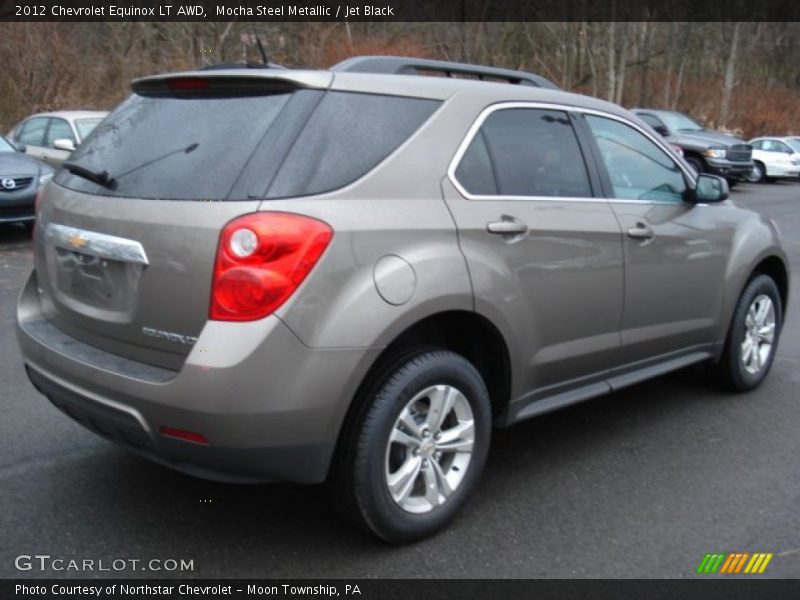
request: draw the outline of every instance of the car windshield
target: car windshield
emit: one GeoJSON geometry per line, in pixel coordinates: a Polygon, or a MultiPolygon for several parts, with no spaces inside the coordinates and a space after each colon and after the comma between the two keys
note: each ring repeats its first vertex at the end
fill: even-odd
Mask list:
{"type": "Polygon", "coordinates": [[[665,112],[658,115],[664,122],[667,126],[669,130],[676,131],[702,131],[704,128],[698,123],[689,117],[681,113],[665,112]]]}
{"type": "Polygon", "coordinates": [[[789,138],[785,140],[794,151],[800,152],[800,138],[789,138]]]}
{"type": "Polygon", "coordinates": [[[16,150],[5,138],[1,137],[0,138],[0,152],[16,152],[16,150]]]}
{"type": "Polygon", "coordinates": [[[77,130],[80,140],[85,139],[95,128],[103,119],[99,117],[94,118],[84,118],[75,120],[75,126],[77,130]]]}

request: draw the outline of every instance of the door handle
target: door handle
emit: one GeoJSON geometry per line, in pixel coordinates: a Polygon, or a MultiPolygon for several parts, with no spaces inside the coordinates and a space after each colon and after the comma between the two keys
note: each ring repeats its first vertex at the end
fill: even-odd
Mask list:
{"type": "Polygon", "coordinates": [[[501,235],[519,235],[524,234],[528,231],[528,227],[525,223],[514,217],[503,215],[500,220],[487,223],[487,230],[489,233],[501,235]]]}
{"type": "Polygon", "coordinates": [[[655,233],[652,228],[643,223],[638,222],[635,227],[632,227],[627,230],[627,233],[630,238],[637,239],[651,239],[655,237],[655,233]]]}

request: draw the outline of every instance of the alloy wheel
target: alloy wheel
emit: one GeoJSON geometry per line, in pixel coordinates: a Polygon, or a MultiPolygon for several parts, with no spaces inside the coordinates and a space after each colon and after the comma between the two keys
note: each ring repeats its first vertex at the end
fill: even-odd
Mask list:
{"type": "Polygon", "coordinates": [[[740,347],[740,358],[745,371],[751,374],[757,374],[767,364],[773,349],[776,325],[776,316],[774,304],[766,294],[761,294],[752,301],[745,318],[745,335],[740,347]]]}
{"type": "Polygon", "coordinates": [[[469,402],[461,391],[451,385],[436,385],[427,388],[414,396],[401,411],[391,431],[386,449],[385,466],[385,481],[391,497],[398,506],[407,512],[418,514],[427,513],[444,504],[462,482],[472,459],[475,436],[475,426],[473,412],[469,402]]]}

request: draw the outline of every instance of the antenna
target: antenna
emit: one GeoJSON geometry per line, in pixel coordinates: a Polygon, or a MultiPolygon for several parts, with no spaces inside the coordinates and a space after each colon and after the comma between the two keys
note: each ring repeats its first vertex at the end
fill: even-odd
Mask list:
{"type": "Polygon", "coordinates": [[[270,65],[268,56],[259,37],[256,34],[256,40],[259,51],[262,57],[263,64],[266,66],[270,65]]]}

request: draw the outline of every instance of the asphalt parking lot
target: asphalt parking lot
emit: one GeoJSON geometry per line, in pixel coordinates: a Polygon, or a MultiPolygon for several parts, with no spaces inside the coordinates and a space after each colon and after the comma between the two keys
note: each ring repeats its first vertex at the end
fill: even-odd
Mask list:
{"type": "Polygon", "coordinates": [[[518,577],[691,577],[706,552],[774,552],[765,577],[800,577],[800,303],[796,291],[800,277],[800,182],[767,185],[740,185],[733,193],[734,201],[770,215],[778,222],[793,266],[794,285],[777,360],[768,381],[753,394],[730,396],[707,385],[699,368],[692,368],[495,433],[487,470],[478,492],[449,529],[432,539],[406,547],[391,547],[349,528],[336,516],[323,488],[288,485],[233,486],[206,482],[168,471],[111,445],[68,420],[33,389],[25,377],[12,327],[17,292],[31,266],[29,234],[21,227],[0,226],[0,524],[0,577],[117,576],[267,577],[446,577],[469,578],[518,577]],[[69,560],[193,559],[194,570],[186,573],[146,572],[16,571],[15,556],[45,554],[69,560]]]}

